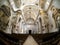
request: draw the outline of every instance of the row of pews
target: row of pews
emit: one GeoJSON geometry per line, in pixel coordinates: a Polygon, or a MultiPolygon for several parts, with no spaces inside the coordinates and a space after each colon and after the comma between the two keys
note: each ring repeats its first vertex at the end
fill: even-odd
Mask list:
{"type": "Polygon", "coordinates": [[[23,45],[23,44],[29,35],[31,35],[39,45],[60,45],[59,42],[60,44],[60,33],[59,32],[51,33],[47,34],[49,33],[43,34],[7,34],[1,31],[0,32],[0,45],[23,45]]]}

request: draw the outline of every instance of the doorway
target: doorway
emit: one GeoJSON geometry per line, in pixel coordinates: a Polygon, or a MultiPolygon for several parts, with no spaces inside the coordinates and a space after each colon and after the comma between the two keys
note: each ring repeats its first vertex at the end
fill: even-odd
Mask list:
{"type": "Polygon", "coordinates": [[[29,34],[32,34],[32,30],[29,30],[29,34]]]}

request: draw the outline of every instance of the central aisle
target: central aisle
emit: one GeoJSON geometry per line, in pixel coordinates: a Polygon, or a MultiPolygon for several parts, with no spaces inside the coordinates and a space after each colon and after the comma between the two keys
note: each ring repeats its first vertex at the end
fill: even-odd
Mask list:
{"type": "Polygon", "coordinates": [[[38,44],[30,34],[27,39],[25,41],[23,45],[38,45],[38,44]]]}

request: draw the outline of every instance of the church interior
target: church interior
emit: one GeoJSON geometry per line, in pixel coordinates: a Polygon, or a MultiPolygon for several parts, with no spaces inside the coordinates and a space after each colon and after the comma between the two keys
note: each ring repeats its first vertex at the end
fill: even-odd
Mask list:
{"type": "Polygon", "coordinates": [[[60,0],[0,0],[0,45],[60,45],[60,0]]]}

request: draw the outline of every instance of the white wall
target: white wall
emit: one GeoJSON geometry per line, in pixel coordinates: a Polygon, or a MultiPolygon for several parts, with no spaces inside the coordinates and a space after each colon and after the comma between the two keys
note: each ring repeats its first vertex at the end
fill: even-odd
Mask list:
{"type": "Polygon", "coordinates": [[[53,4],[55,7],[60,9],[60,0],[54,0],[53,3],[53,4]]]}

